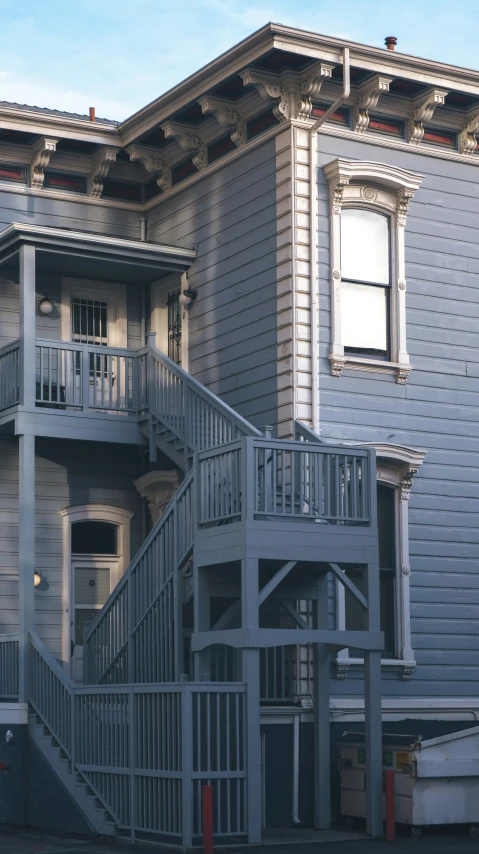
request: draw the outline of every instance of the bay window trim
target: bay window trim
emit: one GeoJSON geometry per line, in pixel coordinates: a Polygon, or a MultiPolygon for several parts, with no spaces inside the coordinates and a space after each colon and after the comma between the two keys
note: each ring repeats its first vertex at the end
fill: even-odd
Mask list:
{"type": "MultiPolygon", "coordinates": [[[[377,462],[377,483],[387,485],[395,490],[395,524],[396,528],[395,547],[396,551],[395,594],[395,638],[396,658],[382,658],[382,666],[387,669],[399,670],[403,679],[410,679],[416,664],[411,643],[410,600],[409,513],[408,515],[409,500],[414,477],[417,473],[426,455],[426,451],[383,443],[361,443],[362,447],[366,446],[375,447],[377,462]]],[[[349,655],[349,650],[346,648],[339,651],[334,660],[334,664],[337,678],[345,678],[350,667],[363,667],[364,659],[349,655]]],[[[335,589],[336,613],[336,626],[338,630],[346,630],[345,587],[336,580],[335,589]]],[[[354,447],[359,443],[346,443],[354,447]]]]}
{"type": "Polygon", "coordinates": [[[344,368],[394,373],[398,383],[405,383],[412,368],[407,351],[406,328],[405,228],[408,203],[422,182],[423,176],[381,163],[337,159],[324,166],[324,172],[329,185],[330,200],[331,300],[331,347],[329,357],[333,376],[341,376],[344,368]],[[368,210],[388,216],[390,221],[391,257],[390,312],[388,336],[390,343],[390,360],[385,360],[355,356],[345,352],[341,328],[341,214],[344,207],[368,210]]]}

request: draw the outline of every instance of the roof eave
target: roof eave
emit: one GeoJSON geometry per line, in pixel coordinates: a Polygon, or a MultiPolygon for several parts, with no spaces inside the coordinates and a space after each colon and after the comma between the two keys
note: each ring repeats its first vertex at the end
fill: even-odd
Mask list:
{"type": "Polygon", "coordinates": [[[44,251],[78,254],[79,250],[85,255],[119,260],[150,267],[158,265],[158,269],[165,266],[183,271],[188,270],[196,257],[196,250],[164,244],[157,244],[102,236],[84,232],[66,231],[48,227],[17,223],[12,223],[0,232],[0,259],[3,260],[13,254],[24,244],[32,245],[44,251]]]}

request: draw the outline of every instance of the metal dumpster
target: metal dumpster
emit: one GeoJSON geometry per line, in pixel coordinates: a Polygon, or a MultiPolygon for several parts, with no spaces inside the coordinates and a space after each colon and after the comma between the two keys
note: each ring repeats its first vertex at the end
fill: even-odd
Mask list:
{"type": "MultiPolygon", "coordinates": [[[[469,824],[470,835],[479,835],[479,726],[429,740],[422,740],[422,736],[398,735],[389,734],[383,738],[383,771],[393,770],[395,775],[395,819],[398,824],[410,825],[413,838],[419,838],[423,827],[434,825],[457,824],[469,824]]],[[[348,825],[353,826],[355,818],[366,818],[366,760],[364,734],[347,732],[340,739],[341,813],[348,825]]]]}

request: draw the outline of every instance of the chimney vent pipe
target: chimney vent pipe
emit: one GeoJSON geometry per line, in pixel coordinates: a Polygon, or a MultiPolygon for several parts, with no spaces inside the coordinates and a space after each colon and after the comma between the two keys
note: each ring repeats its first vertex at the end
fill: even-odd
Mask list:
{"type": "Polygon", "coordinates": [[[89,115],[91,123],[96,121],[95,111],[95,107],[90,107],[89,110],[89,115]]]}
{"type": "Polygon", "coordinates": [[[390,50],[394,51],[397,43],[397,38],[393,36],[390,36],[385,38],[385,43],[388,50],[390,50]]]}

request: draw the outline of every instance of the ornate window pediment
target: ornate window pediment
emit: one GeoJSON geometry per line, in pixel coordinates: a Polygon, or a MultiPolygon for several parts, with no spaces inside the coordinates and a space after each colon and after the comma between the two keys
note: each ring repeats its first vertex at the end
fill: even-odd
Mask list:
{"type": "Polygon", "coordinates": [[[387,164],[338,158],[324,166],[324,172],[328,182],[330,195],[331,291],[331,348],[329,357],[333,376],[341,376],[344,368],[371,371],[384,371],[395,373],[397,382],[405,383],[411,369],[406,342],[406,309],[405,294],[406,290],[404,233],[409,202],[422,183],[423,176],[387,164]],[[388,285],[389,315],[387,334],[388,342],[388,352],[386,358],[377,359],[374,355],[352,354],[344,344],[341,312],[342,294],[341,245],[341,230],[342,212],[346,209],[367,210],[385,215],[389,218],[390,243],[390,281],[388,285]]]}

